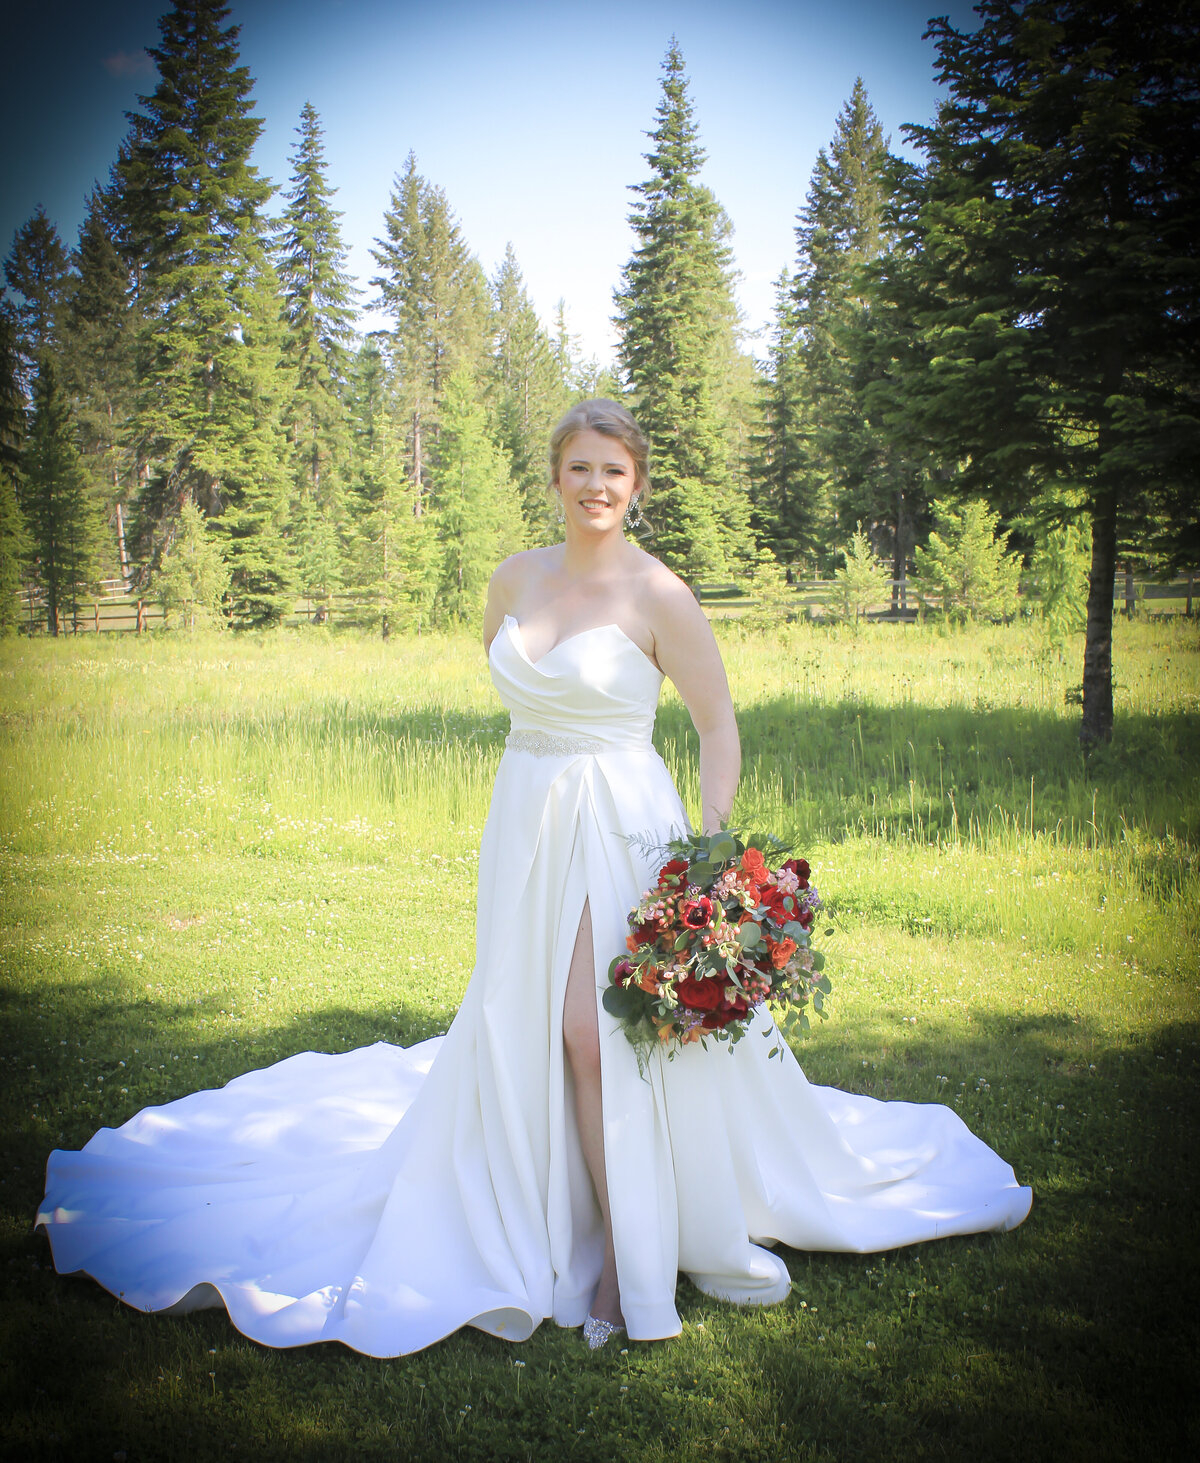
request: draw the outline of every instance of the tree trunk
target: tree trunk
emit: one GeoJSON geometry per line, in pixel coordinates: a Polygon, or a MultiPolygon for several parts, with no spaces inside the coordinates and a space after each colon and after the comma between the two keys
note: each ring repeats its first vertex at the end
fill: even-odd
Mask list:
{"type": "Polygon", "coordinates": [[[902,489],[897,492],[896,521],[892,575],[893,580],[891,604],[893,615],[906,609],[906,527],[904,511],[904,494],[902,489]]]}
{"type": "Polygon", "coordinates": [[[413,413],[413,477],[415,493],[414,498],[414,517],[421,517],[423,512],[423,500],[422,485],[423,463],[422,425],[419,406],[413,413]]]}
{"type": "Polygon", "coordinates": [[[1115,494],[1108,490],[1097,498],[1093,508],[1092,553],[1089,581],[1083,679],[1083,713],[1079,740],[1085,749],[1111,740],[1113,727],[1112,669],[1112,637],[1116,551],[1117,506],[1115,494]]]}
{"type": "Polygon", "coordinates": [[[1125,566],[1125,579],[1124,592],[1126,617],[1132,619],[1136,606],[1136,599],[1133,574],[1133,564],[1131,559],[1127,559],[1125,566]]]}
{"type": "Polygon", "coordinates": [[[128,591],[130,579],[129,563],[126,543],[123,510],[121,502],[119,500],[116,504],[116,519],[119,555],[120,573],[124,591],[128,591]]]}

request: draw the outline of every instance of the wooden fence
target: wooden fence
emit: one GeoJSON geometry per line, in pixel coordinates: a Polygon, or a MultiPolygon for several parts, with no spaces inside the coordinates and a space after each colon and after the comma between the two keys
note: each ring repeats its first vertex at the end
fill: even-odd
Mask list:
{"type": "MultiPolygon", "coordinates": [[[[159,601],[129,592],[122,580],[101,582],[100,593],[59,614],[59,633],[141,632],[180,624],[186,613],[182,608],[172,613],[169,622],[159,601]]],[[[1200,570],[1193,570],[1166,583],[1118,575],[1114,585],[1114,601],[1130,613],[1141,603],[1156,612],[1193,614],[1196,585],[1200,570]]],[[[321,624],[349,626],[379,619],[377,603],[348,592],[332,594],[328,599],[299,598],[283,619],[284,625],[321,624]]],[[[695,585],[696,596],[713,618],[737,617],[755,603],[739,583],[695,585]]],[[[871,619],[914,619],[917,614],[917,598],[911,581],[885,581],[885,597],[865,611],[871,619]]],[[[797,612],[816,619],[826,615],[837,591],[836,580],[798,579],[791,587],[797,612]]],[[[30,634],[45,633],[48,628],[44,597],[34,588],[21,591],[21,629],[30,634]]]]}
{"type": "MultiPolygon", "coordinates": [[[[1139,604],[1153,602],[1154,612],[1193,614],[1196,586],[1200,570],[1192,570],[1169,581],[1155,581],[1119,574],[1114,583],[1114,602],[1131,614],[1139,604]]],[[[881,598],[864,611],[869,618],[913,619],[917,617],[919,600],[913,580],[883,580],[881,598]]],[[[700,584],[694,587],[696,595],[711,616],[736,616],[754,603],[743,587],[735,583],[722,584],[700,584]]],[[[822,617],[839,595],[837,580],[803,577],[790,586],[800,610],[815,617],[822,617]]],[[[926,603],[938,608],[937,597],[926,596],[926,603]]],[[[1028,581],[1022,583],[1021,594],[1030,593],[1031,586],[1028,581]]]]}

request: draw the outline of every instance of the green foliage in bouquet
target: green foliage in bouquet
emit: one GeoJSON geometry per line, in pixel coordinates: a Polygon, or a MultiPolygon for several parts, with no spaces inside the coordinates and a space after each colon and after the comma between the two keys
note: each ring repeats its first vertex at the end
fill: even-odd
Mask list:
{"type": "MultiPolygon", "coordinates": [[[[661,1046],[671,1058],[680,1047],[712,1038],[734,1046],[749,1029],[760,1007],[771,1007],[783,1036],[809,1029],[807,1005],[824,1017],[823,998],[831,990],[821,953],[811,947],[810,932],[821,903],[807,860],[787,857],[771,870],[766,855],[778,860],[788,848],[771,834],[742,836],[737,830],[725,829],[717,833],[676,839],[651,851],[667,856],[652,887],[629,914],[627,953],[612,960],[602,1004],[620,1023],[643,1064],[647,1051],[661,1046]]],[[[778,1040],[769,1055],[783,1054],[778,1040]]],[[[773,1027],[764,1029],[765,1037],[778,1034],[773,1027]]]]}

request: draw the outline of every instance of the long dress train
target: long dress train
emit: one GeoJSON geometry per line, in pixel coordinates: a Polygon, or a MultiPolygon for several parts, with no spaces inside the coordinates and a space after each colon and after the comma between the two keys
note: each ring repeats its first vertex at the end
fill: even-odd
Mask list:
{"type": "Polygon", "coordinates": [[[623,947],[626,915],[657,867],[625,835],[663,838],[686,825],[684,808],[650,739],[662,675],[615,624],[578,633],[533,663],[510,616],[491,646],[491,674],[513,721],[480,847],[476,969],[448,1034],[406,1049],[380,1044],[339,1055],[305,1053],[137,1115],[118,1129],[101,1129],[80,1152],[53,1152],[40,1213],[60,1272],[85,1272],[135,1308],[177,1312],[222,1303],[240,1331],[273,1347],[337,1339],[370,1356],[396,1356],[425,1347],[467,1323],[511,1340],[525,1340],[544,1317],[570,1327],[583,1322],[603,1263],[599,1213],[577,1136],[560,1035],[566,976],[585,901],[590,903],[600,1029],[605,1159],[622,1306],[631,1339],[658,1339],[679,1333],[675,1286],[681,1269],[706,1293],[741,1303],[776,1303],[789,1293],[785,1263],[766,1246],[869,1252],[947,1235],[1012,1228],[1025,1218],[1032,1198],[1007,1165],[944,1106],[880,1101],[810,1084],[790,1053],[768,1060],[768,1043],[753,1031],[734,1049],[689,1047],[669,1063],[657,1052],[643,1077],[634,1052],[599,1002],[611,956],[623,947]]]}

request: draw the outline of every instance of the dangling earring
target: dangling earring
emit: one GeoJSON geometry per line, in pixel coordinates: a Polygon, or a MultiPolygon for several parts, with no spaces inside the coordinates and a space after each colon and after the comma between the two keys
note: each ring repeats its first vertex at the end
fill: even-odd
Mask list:
{"type": "Polygon", "coordinates": [[[557,522],[561,525],[565,525],[565,514],[561,492],[556,490],[556,503],[555,510],[557,522]]]}
{"type": "Polygon", "coordinates": [[[624,525],[627,530],[633,531],[640,527],[643,520],[643,515],[641,507],[641,494],[632,497],[624,518],[624,525]]]}

